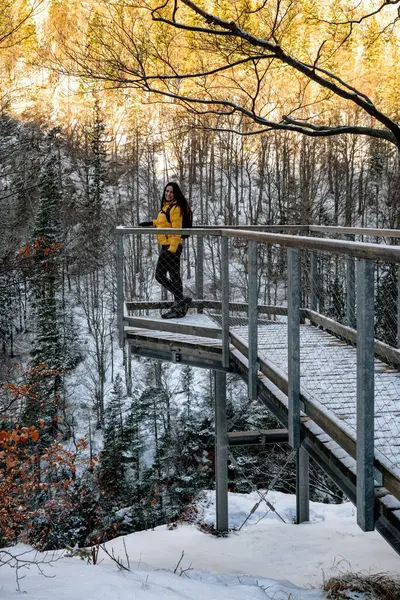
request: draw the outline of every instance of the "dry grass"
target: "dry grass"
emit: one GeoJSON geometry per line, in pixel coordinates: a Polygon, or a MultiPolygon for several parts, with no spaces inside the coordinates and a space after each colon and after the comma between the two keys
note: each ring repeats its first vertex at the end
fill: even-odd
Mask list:
{"type": "Polygon", "coordinates": [[[370,574],[354,573],[347,572],[331,578],[324,582],[324,589],[327,593],[327,598],[335,600],[353,598],[353,599],[362,594],[366,598],[373,600],[400,600],[400,579],[389,575],[385,573],[370,574]]]}

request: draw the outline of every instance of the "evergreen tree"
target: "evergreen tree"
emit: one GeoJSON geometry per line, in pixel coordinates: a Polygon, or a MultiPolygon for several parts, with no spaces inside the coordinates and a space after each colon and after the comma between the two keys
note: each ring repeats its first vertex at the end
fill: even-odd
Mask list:
{"type": "Polygon", "coordinates": [[[86,264],[92,269],[100,268],[104,265],[106,252],[108,248],[106,231],[107,223],[105,188],[107,177],[107,157],[104,119],[101,112],[99,101],[96,97],[94,108],[94,117],[92,122],[86,127],[85,136],[84,185],[81,212],[81,229],[80,250],[86,264]]]}
{"type": "Polygon", "coordinates": [[[61,192],[58,185],[57,157],[51,152],[46,160],[39,180],[40,192],[39,210],[36,217],[32,244],[33,270],[31,282],[34,319],[34,339],[31,351],[31,366],[41,368],[35,370],[34,383],[37,389],[37,402],[31,402],[25,406],[24,421],[29,425],[37,424],[39,419],[45,419],[47,433],[54,437],[57,430],[56,420],[61,388],[63,365],[62,340],[60,328],[60,306],[57,294],[60,283],[60,259],[62,234],[60,214],[61,192]]]}
{"type": "Polygon", "coordinates": [[[32,243],[28,246],[27,259],[31,258],[31,297],[33,308],[34,336],[31,352],[32,380],[27,383],[35,386],[37,399],[26,404],[23,417],[24,422],[28,425],[37,425],[39,420],[44,420],[46,433],[51,437],[46,440],[42,437],[45,444],[58,433],[58,413],[61,403],[62,379],[64,374],[75,366],[80,358],[77,341],[77,337],[72,315],[65,301],[62,284],[63,236],[61,213],[62,191],[60,184],[61,163],[58,148],[57,132],[53,131],[48,136],[46,149],[47,153],[39,179],[39,205],[34,226],[32,243]]]}
{"type": "Polygon", "coordinates": [[[104,444],[101,458],[100,479],[102,488],[106,494],[107,502],[116,503],[126,501],[129,497],[129,487],[126,476],[127,472],[125,459],[127,447],[127,443],[124,419],[124,401],[125,397],[122,380],[119,374],[115,378],[113,389],[109,403],[106,408],[105,413],[104,444]]]}

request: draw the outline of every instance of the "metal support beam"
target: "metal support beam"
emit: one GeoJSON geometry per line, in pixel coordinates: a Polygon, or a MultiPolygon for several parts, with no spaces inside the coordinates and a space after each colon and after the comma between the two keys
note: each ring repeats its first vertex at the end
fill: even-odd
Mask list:
{"type": "Polygon", "coordinates": [[[299,256],[299,250],[295,248],[289,248],[287,252],[288,262],[288,405],[289,413],[288,417],[289,433],[289,442],[292,448],[300,448],[300,441],[300,318],[299,314],[300,304],[300,279],[299,256]]]}
{"type": "Polygon", "coordinates": [[[229,240],[226,236],[221,239],[221,284],[222,290],[221,305],[222,327],[222,363],[223,367],[228,368],[229,366],[229,245],[229,240]]]}
{"type": "MultiPolygon", "coordinates": [[[[204,238],[201,236],[197,236],[197,248],[196,271],[196,298],[200,300],[204,299],[204,238]]],[[[198,313],[203,313],[203,307],[199,305],[198,309],[198,313]]]]}
{"type": "Polygon", "coordinates": [[[374,262],[366,259],[357,259],[357,266],[357,447],[356,451],[357,471],[357,522],[364,531],[372,531],[374,527],[374,504],[375,500],[374,491],[374,262]]]}
{"type": "Polygon", "coordinates": [[[258,372],[258,308],[257,303],[258,299],[257,294],[257,243],[254,241],[249,241],[248,244],[248,330],[248,338],[249,342],[248,351],[249,370],[248,373],[249,377],[248,382],[248,393],[249,399],[255,400],[257,397],[257,392],[258,382],[257,378],[258,372]]]}
{"type": "Polygon", "coordinates": [[[216,511],[216,528],[219,533],[227,532],[229,527],[228,518],[228,444],[227,428],[226,407],[226,374],[214,370],[215,396],[215,451],[216,455],[215,464],[216,511]]]}
{"type": "Polygon", "coordinates": [[[347,266],[346,271],[346,323],[349,328],[356,329],[356,312],[355,308],[356,304],[356,295],[355,293],[356,289],[355,278],[356,280],[355,271],[355,261],[353,257],[348,257],[346,261],[347,266]]]}
{"type": "Polygon", "coordinates": [[[303,522],[309,521],[309,456],[306,450],[302,446],[296,450],[296,524],[299,524],[303,522]]]}
{"type": "Polygon", "coordinates": [[[116,265],[117,287],[117,314],[118,322],[119,342],[119,346],[122,348],[124,344],[124,332],[123,328],[124,310],[124,271],[124,261],[123,240],[123,236],[117,229],[116,240],[116,265]]]}

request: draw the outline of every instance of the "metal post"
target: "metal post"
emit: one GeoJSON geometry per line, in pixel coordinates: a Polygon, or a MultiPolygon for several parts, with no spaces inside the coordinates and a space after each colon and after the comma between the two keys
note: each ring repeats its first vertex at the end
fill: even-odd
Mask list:
{"type": "Polygon", "coordinates": [[[309,521],[309,456],[306,450],[302,446],[296,450],[296,524],[299,524],[303,522],[309,521]]]}
{"type": "Polygon", "coordinates": [[[300,320],[299,316],[300,302],[300,284],[299,251],[297,248],[288,248],[287,252],[288,264],[288,414],[289,442],[292,448],[300,448],[300,320]]]}
{"type": "Polygon", "coordinates": [[[346,322],[347,326],[353,328],[351,329],[356,329],[356,310],[355,312],[356,297],[355,290],[356,292],[355,281],[355,262],[353,257],[348,257],[346,261],[347,265],[346,274],[346,322]]]}
{"type": "MultiPolygon", "coordinates": [[[[197,251],[196,274],[196,297],[199,301],[204,299],[204,238],[198,234],[197,239],[197,251]]],[[[203,313],[203,306],[199,306],[197,310],[198,313],[203,313]]]]}
{"type": "Polygon", "coordinates": [[[218,532],[227,532],[229,527],[228,518],[228,442],[227,429],[226,406],[226,374],[219,371],[214,371],[215,393],[215,448],[216,454],[215,465],[216,509],[216,528],[218,532]]]}
{"type": "Polygon", "coordinates": [[[222,366],[228,368],[229,366],[229,245],[228,247],[229,241],[228,237],[221,237],[221,283],[222,291],[221,289],[222,317],[222,366]]]}
{"type": "Polygon", "coordinates": [[[357,446],[356,450],[357,472],[357,522],[364,531],[372,531],[374,527],[374,505],[375,501],[374,488],[374,264],[373,260],[357,259],[357,266],[357,446]]]}
{"type": "Polygon", "coordinates": [[[249,399],[253,400],[257,399],[258,377],[258,309],[257,286],[257,243],[254,241],[249,241],[248,244],[248,393],[249,399]]]}
{"type": "Polygon", "coordinates": [[[116,239],[116,263],[117,285],[117,311],[118,319],[119,345],[122,348],[124,344],[124,333],[123,329],[124,325],[124,284],[123,286],[124,274],[123,272],[124,266],[123,234],[117,230],[116,239]]]}
{"type": "Polygon", "coordinates": [[[318,278],[317,259],[317,255],[315,251],[310,251],[310,309],[316,312],[318,311],[318,278]]]}

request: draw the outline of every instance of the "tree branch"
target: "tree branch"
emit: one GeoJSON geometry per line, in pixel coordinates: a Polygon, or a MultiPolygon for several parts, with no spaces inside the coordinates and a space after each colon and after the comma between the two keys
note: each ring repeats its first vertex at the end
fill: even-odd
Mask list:
{"type": "Polygon", "coordinates": [[[363,21],[379,14],[385,7],[390,6],[395,6],[400,4],[400,0],[385,0],[377,9],[372,11],[369,13],[363,15],[357,19],[350,19],[343,21],[334,21],[319,19],[318,20],[327,24],[338,26],[351,24],[349,25],[359,24],[363,22],[363,21]]]}
{"type": "MultiPolygon", "coordinates": [[[[209,100],[184,96],[176,93],[156,89],[146,85],[142,90],[152,93],[170,97],[183,103],[197,114],[213,114],[223,116],[231,115],[237,112],[248,118],[250,122],[254,122],[265,127],[269,130],[281,130],[292,131],[312,137],[336,136],[346,134],[351,134],[364,135],[386,140],[392,143],[396,143],[396,138],[390,131],[360,126],[318,126],[310,124],[304,121],[297,121],[288,117],[283,117],[282,122],[273,122],[258,115],[231,101],[225,100],[209,100]],[[224,112],[215,109],[204,111],[198,111],[193,109],[193,104],[224,107],[232,109],[224,112]]],[[[245,133],[238,131],[234,131],[242,135],[251,135],[254,133],[245,133]]],[[[258,133],[264,132],[264,129],[258,133]]]]}
{"type": "Polygon", "coordinates": [[[400,127],[391,119],[386,115],[380,111],[376,107],[369,98],[345,82],[337,76],[324,69],[305,63],[286,53],[279,44],[274,44],[267,40],[259,38],[242,29],[233,21],[229,22],[206,11],[200,7],[191,0],[181,0],[188,8],[192,9],[195,13],[204,18],[207,22],[230,32],[236,37],[247,41],[251,46],[264,48],[274,55],[276,59],[284,63],[303,74],[308,78],[321,86],[331,90],[334,94],[355,104],[361,108],[368,114],[386,127],[392,134],[389,139],[400,148],[400,127]]]}

